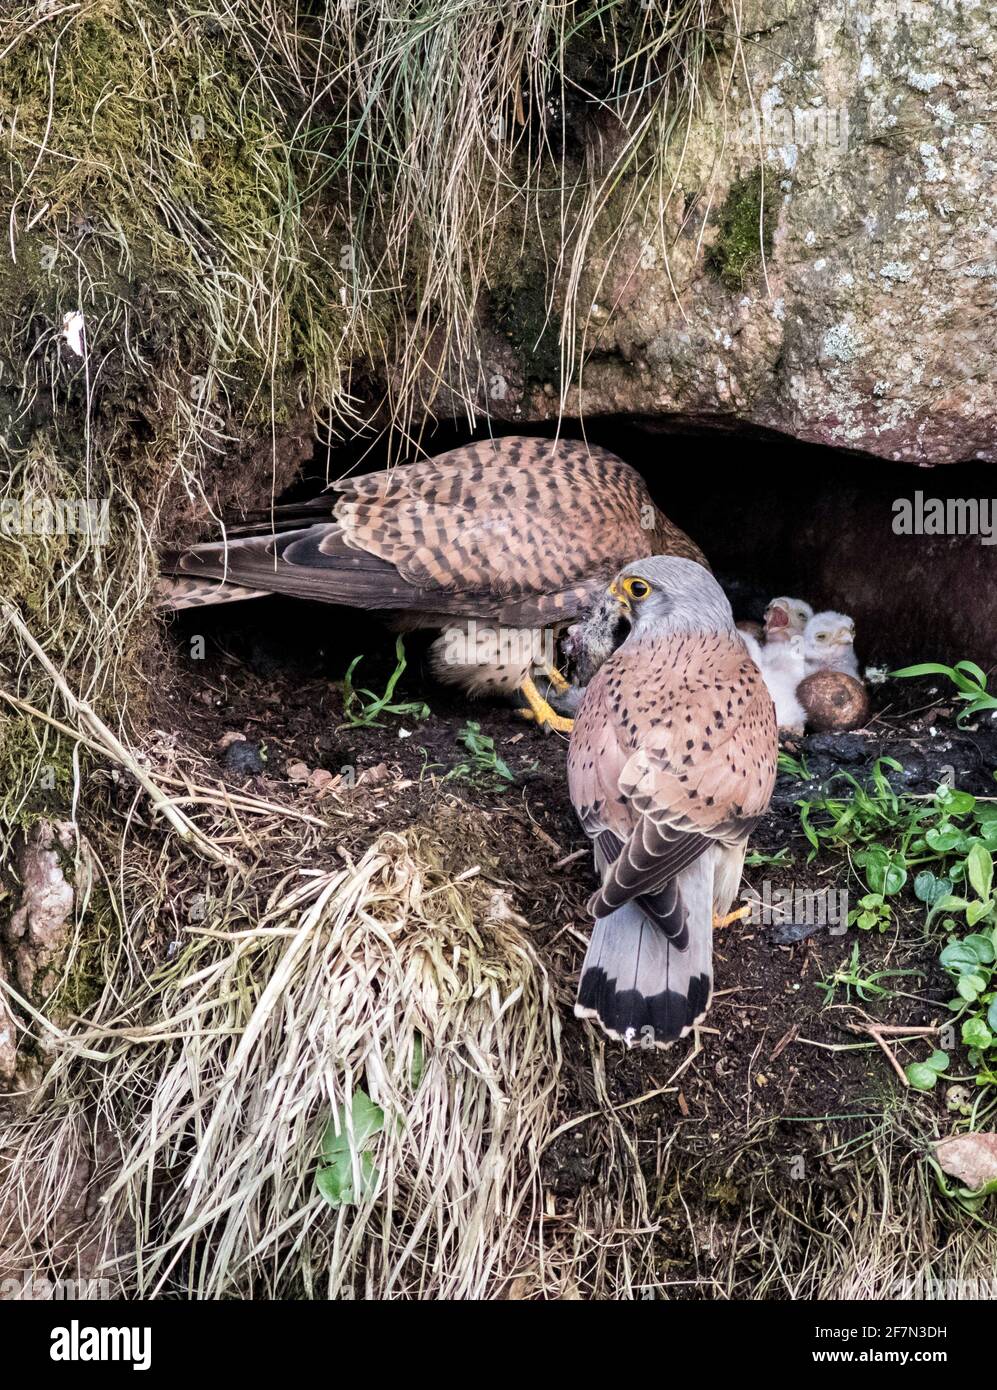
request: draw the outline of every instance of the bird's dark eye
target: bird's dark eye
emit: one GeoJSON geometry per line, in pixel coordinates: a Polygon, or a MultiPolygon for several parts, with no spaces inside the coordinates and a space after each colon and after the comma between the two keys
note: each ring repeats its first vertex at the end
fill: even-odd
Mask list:
{"type": "Polygon", "coordinates": [[[624,589],[628,596],[634,599],[639,600],[646,598],[651,591],[651,586],[644,580],[637,578],[628,578],[624,583],[624,589]]]}

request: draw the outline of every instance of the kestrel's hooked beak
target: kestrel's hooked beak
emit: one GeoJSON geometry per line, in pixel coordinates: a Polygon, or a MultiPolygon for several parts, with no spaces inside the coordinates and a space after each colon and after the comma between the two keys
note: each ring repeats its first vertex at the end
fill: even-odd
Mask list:
{"type": "Polygon", "coordinates": [[[629,599],[618,585],[617,580],[614,579],[611,583],[608,590],[609,594],[616,599],[622,610],[628,613],[632,612],[632,606],[629,599]]]}

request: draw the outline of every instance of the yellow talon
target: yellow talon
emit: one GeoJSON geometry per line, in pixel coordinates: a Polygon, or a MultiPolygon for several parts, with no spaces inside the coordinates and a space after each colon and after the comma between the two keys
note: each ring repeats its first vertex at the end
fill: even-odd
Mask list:
{"type": "Polygon", "coordinates": [[[713,929],[721,929],[727,927],[735,922],[743,919],[749,915],[751,911],[751,904],[747,904],[721,918],[714,914],[713,919],[713,929]]]}
{"type": "Polygon", "coordinates": [[[527,677],[519,689],[529,705],[529,709],[517,711],[523,718],[535,720],[539,727],[569,734],[573,728],[574,721],[558,714],[538,692],[531,678],[527,677]]]}
{"type": "Polygon", "coordinates": [[[546,664],[542,667],[544,674],[557,694],[562,695],[570,689],[570,683],[553,664],[546,664]]]}

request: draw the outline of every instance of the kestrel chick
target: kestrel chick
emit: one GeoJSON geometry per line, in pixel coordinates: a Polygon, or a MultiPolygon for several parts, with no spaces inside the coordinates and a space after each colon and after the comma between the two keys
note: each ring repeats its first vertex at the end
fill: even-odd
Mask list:
{"type": "Polygon", "coordinates": [[[684,558],[655,557],[624,568],[611,587],[632,624],[626,639],[594,676],[581,703],[568,753],[569,790],[578,818],[592,842],[601,885],[589,904],[596,920],[580,978],[576,1015],[597,1020],[607,1035],[631,1045],[665,1045],[686,1035],[708,1010],[712,988],[712,918],[727,911],[737,892],[748,835],[769,802],[775,777],[778,748],[775,710],[760,673],[734,626],[730,604],[708,571],[684,558]]]}
{"type": "Polygon", "coordinates": [[[807,622],[813,617],[812,607],[803,600],[787,597],[779,597],[771,600],[765,611],[764,620],[764,629],[766,641],[770,643],[783,641],[795,633],[803,634],[807,622]]]}
{"type": "Polygon", "coordinates": [[[775,705],[778,727],[802,734],[806,721],[806,711],[797,696],[797,688],[806,675],[805,644],[802,634],[794,633],[785,640],[767,644],[754,659],[760,668],[767,687],[775,705]]]}
{"type": "Polygon", "coordinates": [[[202,545],[162,561],[161,607],[178,608],[274,593],[386,612],[401,626],[443,629],[430,657],[436,676],[475,693],[521,692],[538,722],[569,729],[537,691],[532,677],[541,670],[561,689],[565,684],[553,670],[545,633],[556,632],[584,611],[623,564],[658,553],[682,555],[705,565],[697,546],[656,507],[640,474],[609,451],[578,442],[515,438],[471,444],[430,460],[339,481],[333,486],[338,495],[277,511],[276,520],[229,531],[227,541],[202,545]]]}
{"type": "Polygon", "coordinates": [[[831,611],[824,611],[815,615],[808,621],[804,633],[806,664],[807,675],[821,669],[832,669],[859,679],[859,668],[854,649],[855,628],[853,620],[846,615],[831,611]]]}

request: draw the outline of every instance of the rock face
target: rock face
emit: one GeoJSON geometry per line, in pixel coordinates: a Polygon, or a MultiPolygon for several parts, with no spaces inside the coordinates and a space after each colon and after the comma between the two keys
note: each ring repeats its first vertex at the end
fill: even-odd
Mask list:
{"type": "MultiPolygon", "coordinates": [[[[610,257],[590,247],[579,300],[591,356],[563,396],[565,414],[629,413],[772,429],[796,438],[919,464],[997,458],[997,334],[993,325],[997,281],[997,149],[994,75],[997,17],[983,0],[828,0],[818,6],[795,0],[761,0],[742,9],[743,69],[732,59],[732,34],[720,62],[734,81],[721,111],[717,74],[692,126],[682,160],[673,162],[674,193],[626,226],[610,257]]],[[[496,332],[491,351],[502,390],[490,392],[489,411],[508,420],[546,419],[558,414],[557,383],[531,382],[529,370],[496,332]]]]}
{"type": "MultiPolygon", "coordinates": [[[[0,978],[9,981],[22,996],[38,1002],[51,987],[69,939],[75,892],[64,875],[61,856],[73,854],[75,832],[69,823],[41,821],[24,837],[17,855],[17,877],[19,884],[19,905],[6,922],[0,920],[0,978]]],[[[0,1082],[13,1079],[18,1061],[16,1021],[6,994],[0,991],[0,1082]]]]}

